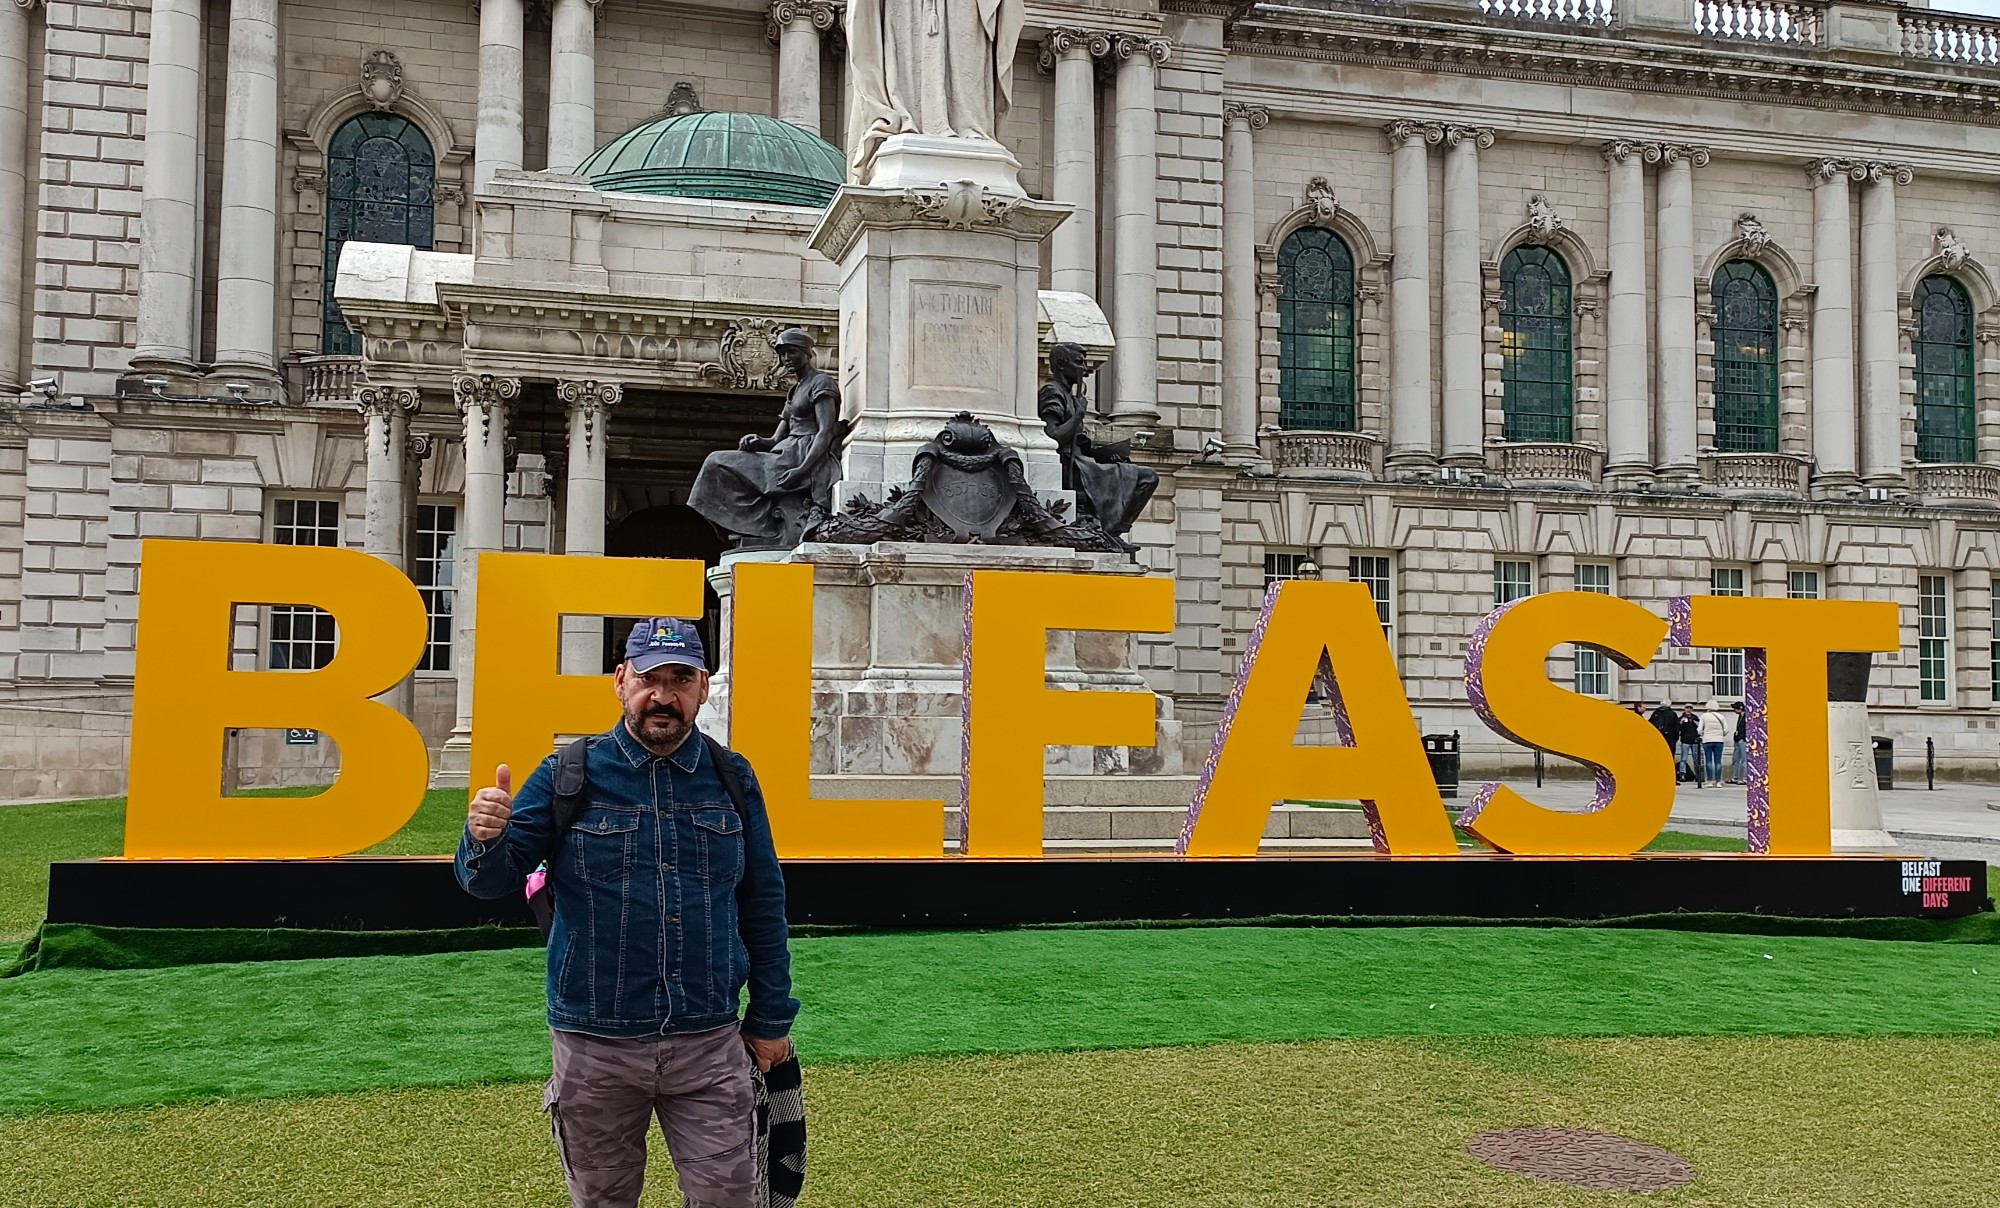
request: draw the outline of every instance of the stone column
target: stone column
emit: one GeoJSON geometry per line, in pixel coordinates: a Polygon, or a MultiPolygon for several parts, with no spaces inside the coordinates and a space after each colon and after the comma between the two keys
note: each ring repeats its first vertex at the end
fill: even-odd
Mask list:
{"type": "Polygon", "coordinates": [[[1444,130],[1443,203],[1442,378],[1443,461],[1449,465],[1484,466],[1484,359],[1478,150],[1492,146],[1496,135],[1490,129],[1454,126],[1444,130]]]}
{"type": "Polygon", "coordinates": [[[408,509],[407,463],[408,420],[419,408],[419,394],[414,388],[367,383],[357,389],[356,400],[365,422],[365,475],[364,550],[407,572],[406,536],[408,509]]]}
{"type": "MultiPolygon", "coordinates": [[[[556,395],[564,404],[568,422],[564,553],[572,555],[603,556],[606,545],[606,452],[609,410],[623,398],[620,383],[567,379],[556,382],[556,395]]],[[[601,671],[601,621],[593,617],[565,617],[562,623],[562,668],[565,674],[592,674],[601,671]]]]}
{"type": "Polygon", "coordinates": [[[1700,478],[1697,456],[1695,314],[1692,170],[1709,162],[1707,148],[1676,145],[1648,146],[1645,158],[1662,165],[1658,180],[1656,254],[1659,276],[1656,296],[1658,340],[1658,392],[1655,412],[1657,463],[1661,476],[1693,483],[1700,478]]]}
{"type": "Polygon", "coordinates": [[[479,10],[480,25],[479,68],[475,144],[474,189],[488,183],[497,171],[522,169],[524,151],[524,0],[482,0],[479,10]]]}
{"type": "Polygon", "coordinates": [[[596,149],[595,101],[596,93],[595,54],[595,29],[598,6],[603,0],[554,0],[550,14],[550,39],[551,53],[547,169],[556,172],[571,172],[596,149]]]}
{"type": "Polygon", "coordinates": [[[1224,103],[1222,250],[1222,425],[1227,460],[1252,464],[1262,459],[1256,438],[1259,398],[1260,300],[1257,287],[1256,240],[1256,189],[1253,159],[1253,132],[1268,124],[1268,113],[1262,106],[1224,103]]]}
{"type": "Polygon", "coordinates": [[[777,117],[817,134],[821,134],[821,34],[833,27],[840,11],[831,0],[773,0],[767,18],[767,36],[778,44],[777,117]]]}
{"type": "Polygon", "coordinates": [[[1112,417],[1130,427],[1158,420],[1157,356],[1157,193],[1155,69],[1169,58],[1172,44],[1163,39],[1120,35],[1112,49],[1118,61],[1116,80],[1116,158],[1114,200],[1115,294],[1112,417]]]}
{"type": "Polygon", "coordinates": [[[1812,340],[1812,440],[1819,491],[1841,493],[1859,485],[1855,397],[1853,265],[1853,238],[1849,178],[1855,166],[1845,161],[1822,159],[1808,164],[1807,174],[1814,187],[1814,285],[1812,340]]]}
{"type": "Polygon", "coordinates": [[[218,263],[215,372],[268,380],[276,378],[276,233],[278,198],[279,126],[278,79],[278,0],[232,0],[230,7],[221,212],[218,263]]]}
{"type": "Polygon", "coordinates": [[[1051,290],[1096,294],[1096,196],[1099,185],[1096,162],[1095,60],[1111,52],[1111,38],[1106,34],[1072,28],[1051,30],[1044,43],[1039,62],[1054,73],[1051,200],[1073,206],[1073,213],[1050,237],[1051,290]]]}
{"type": "Polygon", "coordinates": [[[1436,452],[1432,414],[1430,244],[1429,240],[1428,147],[1443,140],[1443,126],[1401,120],[1384,128],[1392,153],[1390,401],[1388,469],[1419,468],[1436,464],[1436,452]]]}
{"type": "Polygon", "coordinates": [[[1602,149],[1608,165],[1609,285],[1605,379],[1607,455],[1605,475],[1608,485],[1637,486],[1651,481],[1653,474],[1649,406],[1650,382],[1647,328],[1647,270],[1643,155],[1640,147],[1627,142],[1609,142],[1602,149]]]}
{"type": "MultiPolygon", "coordinates": [[[[463,784],[469,769],[477,599],[477,571],[479,554],[502,549],[506,492],[505,448],[510,405],[522,392],[522,379],[460,372],[454,379],[454,399],[464,419],[464,487],[457,539],[455,613],[456,723],[440,757],[438,786],[463,784]]],[[[490,768],[476,774],[491,775],[490,768]]]]}
{"type": "MultiPolygon", "coordinates": [[[[23,273],[26,239],[24,227],[26,197],[30,19],[35,2],[0,4],[0,215],[11,220],[0,224],[0,282],[19,283],[23,273]]],[[[24,385],[20,353],[23,313],[19,288],[0,288],[0,395],[17,393],[24,385]]]]}
{"type": "Polygon", "coordinates": [[[153,0],[151,13],[139,263],[137,335],[131,364],[134,370],[193,374],[196,356],[195,335],[200,244],[198,214],[201,193],[200,156],[203,39],[200,0],[153,0]]]}
{"type": "Polygon", "coordinates": [[[1861,389],[1861,453],[1863,481],[1872,487],[1903,484],[1896,234],[1895,186],[1911,184],[1914,175],[1908,166],[1869,162],[1861,172],[1859,281],[1861,389]]]}

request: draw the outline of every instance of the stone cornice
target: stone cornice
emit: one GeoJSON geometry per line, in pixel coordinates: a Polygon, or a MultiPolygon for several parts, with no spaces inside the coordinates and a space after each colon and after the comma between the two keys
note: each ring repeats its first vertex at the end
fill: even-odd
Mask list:
{"type": "Polygon", "coordinates": [[[2000,82],[1956,74],[1902,70],[1818,57],[1782,57],[1764,47],[1725,48],[1716,44],[1625,36],[1573,36],[1467,22],[1460,24],[1292,5],[1258,4],[1229,25],[1229,53],[1283,57],[1436,73],[1511,79],[1558,85],[1698,96],[1705,98],[1877,113],[1950,122],[2000,125],[2000,82]]]}

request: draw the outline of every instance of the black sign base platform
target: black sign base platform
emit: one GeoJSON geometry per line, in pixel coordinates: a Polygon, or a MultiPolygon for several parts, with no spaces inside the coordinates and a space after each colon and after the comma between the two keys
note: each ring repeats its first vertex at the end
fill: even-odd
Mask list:
{"type": "MultiPolygon", "coordinates": [[[[1133,855],[1005,860],[787,861],[788,915],[795,924],[954,929],[1052,923],[1313,916],[1420,916],[1522,919],[1592,919],[1678,912],[1735,913],[1814,918],[1959,917],[1992,908],[1983,863],[1869,856],[1818,858],[1659,855],[1622,859],[1526,858],[1471,854],[1453,858],[1390,858],[1366,855],[1202,859],[1133,855]]],[[[460,891],[446,858],[346,857],[320,860],[162,861],[78,860],[51,865],[48,921],[128,927],[419,930],[530,923],[522,897],[482,901],[460,891]]]]}

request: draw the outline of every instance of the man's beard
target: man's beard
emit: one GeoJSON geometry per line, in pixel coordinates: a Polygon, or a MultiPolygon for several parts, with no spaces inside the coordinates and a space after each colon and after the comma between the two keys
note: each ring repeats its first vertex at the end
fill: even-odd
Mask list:
{"type": "Polygon", "coordinates": [[[628,727],[644,746],[657,753],[666,753],[678,748],[692,730],[691,720],[682,714],[678,704],[657,705],[641,709],[628,704],[626,708],[626,719],[628,727]]]}

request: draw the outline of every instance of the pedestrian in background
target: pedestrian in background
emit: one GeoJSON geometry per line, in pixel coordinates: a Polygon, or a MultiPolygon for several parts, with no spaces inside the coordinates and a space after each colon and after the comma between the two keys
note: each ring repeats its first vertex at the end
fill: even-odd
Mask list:
{"type": "Polygon", "coordinates": [[[1734,714],[1732,768],[1731,784],[1747,784],[1746,776],[1747,748],[1746,744],[1747,724],[1747,716],[1743,702],[1739,701],[1733,703],[1731,707],[1734,714]]]}
{"type": "Polygon", "coordinates": [[[1724,745],[1732,733],[1732,722],[1722,709],[1719,701],[1711,699],[1701,717],[1700,726],[1706,783],[1702,786],[1720,785],[1722,777],[1722,755],[1724,745]]]}
{"type": "Polygon", "coordinates": [[[1704,787],[1702,781],[1703,764],[1702,755],[1702,724],[1692,705],[1684,706],[1677,723],[1677,732],[1682,767],[1687,769],[1686,779],[1693,782],[1699,787],[1704,787]]]}

